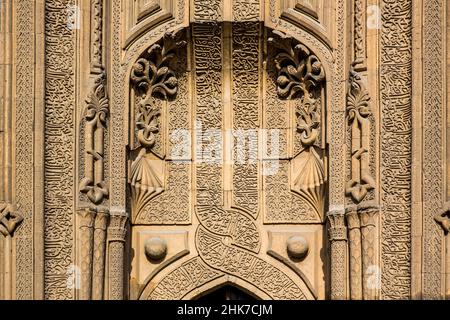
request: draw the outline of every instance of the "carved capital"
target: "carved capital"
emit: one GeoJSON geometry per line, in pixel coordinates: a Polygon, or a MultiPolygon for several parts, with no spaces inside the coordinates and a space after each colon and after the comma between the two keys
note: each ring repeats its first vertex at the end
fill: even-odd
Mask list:
{"type": "Polygon", "coordinates": [[[355,229],[359,229],[361,226],[359,217],[356,206],[351,206],[347,208],[346,209],[346,213],[345,215],[347,223],[347,226],[349,230],[355,229]]]}
{"type": "Polygon", "coordinates": [[[434,219],[443,229],[446,235],[450,232],[450,202],[447,202],[439,211],[437,215],[435,215],[434,219]]]}
{"type": "Polygon", "coordinates": [[[362,227],[366,227],[371,226],[375,227],[376,225],[375,217],[379,210],[379,206],[373,203],[368,202],[370,203],[362,203],[358,205],[358,212],[360,216],[361,226],[362,227]]]}
{"type": "Polygon", "coordinates": [[[96,216],[97,212],[97,210],[93,207],[84,207],[86,208],[81,208],[77,211],[79,218],[80,216],[79,223],[79,227],[82,228],[93,228],[94,224],[94,220],[96,216]]]}
{"type": "Polygon", "coordinates": [[[97,212],[97,213],[94,224],[94,229],[97,230],[101,230],[105,231],[106,230],[109,219],[109,210],[106,208],[99,208],[97,212]]]}
{"type": "Polygon", "coordinates": [[[330,242],[331,241],[347,240],[347,229],[345,223],[345,214],[343,210],[333,210],[327,213],[327,218],[329,226],[328,230],[330,242]]]}
{"type": "Polygon", "coordinates": [[[109,241],[114,242],[124,242],[126,237],[127,228],[128,216],[124,210],[118,209],[112,209],[110,216],[110,221],[108,229],[108,237],[109,241]]]}
{"type": "Polygon", "coordinates": [[[17,212],[17,208],[14,204],[4,203],[0,203],[0,232],[5,236],[12,236],[18,225],[22,222],[23,218],[21,214],[17,212]]]}

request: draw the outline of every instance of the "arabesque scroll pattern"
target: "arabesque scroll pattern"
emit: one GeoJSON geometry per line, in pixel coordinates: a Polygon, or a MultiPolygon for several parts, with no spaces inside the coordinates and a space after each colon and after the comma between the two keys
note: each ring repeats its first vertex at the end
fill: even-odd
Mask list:
{"type": "Polygon", "coordinates": [[[296,192],[309,203],[319,216],[323,216],[326,178],[323,161],[319,154],[323,152],[319,142],[322,126],[321,122],[322,106],[321,96],[325,77],[325,72],[321,62],[307,47],[282,33],[274,30],[273,35],[268,41],[278,48],[279,52],[275,58],[276,67],[278,71],[277,82],[277,90],[279,97],[291,100],[298,99],[295,112],[297,130],[301,144],[301,151],[291,161],[293,176],[291,184],[291,189],[296,192]]]}

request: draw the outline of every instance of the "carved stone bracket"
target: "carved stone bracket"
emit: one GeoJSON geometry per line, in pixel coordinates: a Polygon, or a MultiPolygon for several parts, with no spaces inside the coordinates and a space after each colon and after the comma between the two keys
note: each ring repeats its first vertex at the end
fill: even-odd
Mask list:
{"type": "Polygon", "coordinates": [[[360,203],[366,196],[369,191],[375,188],[375,182],[373,178],[370,174],[370,127],[370,122],[369,118],[372,114],[369,106],[370,97],[361,76],[354,68],[360,62],[359,60],[352,63],[351,67],[349,83],[349,89],[347,97],[347,112],[348,120],[351,126],[351,179],[347,182],[345,190],[347,196],[351,196],[355,203],[360,203]]]}
{"type": "Polygon", "coordinates": [[[5,236],[12,236],[18,225],[22,222],[23,218],[21,214],[17,212],[15,205],[7,203],[0,203],[0,232],[5,236]]]}
{"type": "Polygon", "coordinates": [[[84,177],[80,182],[80,191],[86,194],[87,198],[94,204],[99,205],[109,194],[108,189],[104,179],[104,148],[105,132],[107,125],[107,120],[109,112],[109,103],[106,91],[106,75],[104,71],[96,80],[92,91],[86,100],[87,106],[85,113],[85,170],[84,177]]]}
{"type": "Polygon", "coordinates": [[[441,226],[444,231],[445,235],[447,235],[450,231],[450,202],[447,202],[441,209],[438,213],[434,218],[437,223],[441,226]]]}

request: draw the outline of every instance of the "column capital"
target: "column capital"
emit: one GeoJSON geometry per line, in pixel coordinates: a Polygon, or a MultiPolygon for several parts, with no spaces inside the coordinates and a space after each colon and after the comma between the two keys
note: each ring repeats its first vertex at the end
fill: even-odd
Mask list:
{"type": "Polygon", "coordinates": [[[330,241],[347,240],[347,230],[345,222],[345,210],[332,210],[327,213],[327,218],[329,226],[328,231],[330,241]]]}

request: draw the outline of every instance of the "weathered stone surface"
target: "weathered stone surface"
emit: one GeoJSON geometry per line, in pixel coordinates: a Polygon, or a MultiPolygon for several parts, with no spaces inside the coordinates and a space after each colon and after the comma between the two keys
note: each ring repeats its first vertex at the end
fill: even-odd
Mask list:
{"type": "Polygon", "coordinates": [[[228,283],[263,299],[450,299],[450,94],[449,87],[450,22],[446,0],[413,1],[361,0],[348,1],[302,0],[162,0],[156,1],[82,0],[0,0],[0,299],[194,299],[228,283]]]}

